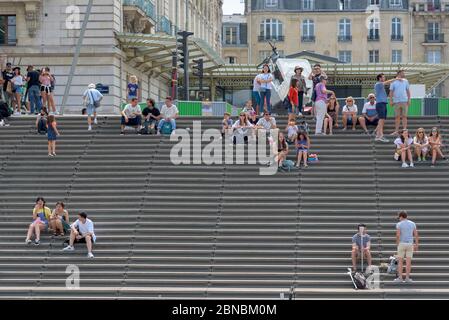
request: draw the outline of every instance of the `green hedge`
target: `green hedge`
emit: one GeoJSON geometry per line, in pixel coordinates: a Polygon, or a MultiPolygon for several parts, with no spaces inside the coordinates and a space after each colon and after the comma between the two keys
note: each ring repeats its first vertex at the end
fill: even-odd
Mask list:
{"type": "Polygon", "coordinates": [[[447,99],[441,99],[439,100],[438,111],[438,115],[441,116],[449,116],[449,99],[445,98],[447,99]]]}

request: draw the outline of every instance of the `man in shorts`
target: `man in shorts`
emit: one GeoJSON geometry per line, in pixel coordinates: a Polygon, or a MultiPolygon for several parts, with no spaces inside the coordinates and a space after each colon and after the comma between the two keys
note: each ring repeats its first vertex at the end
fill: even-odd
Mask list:
{"type": "Polygon", "coordinates": [[[392,133],[392,135],[399,135],[399,128],[402,117],[403,128],[407,130],[407,119],[408,109],[410,105],[411,99],[410,86],[408,80],[405,79],[405,74],[404,70],[400,70],[397,74],[397,81],[393,82],[390,86],[390,95],[389,93],[390,101],[390,105],[394,106],[395,114],[395,132],[392,133]]]}
{"type": "Polygon", "coordinates": [[[376,108],[376,99],[375,95],[371,93],[368,97],[368,102],[364,106],[362,112],[362,116],[360,116],[358,120],[360,124],[360,125],[367,135],[369,135],[368,127],[369,125],[377,127],[378,125],[379,119],[378,114],[376,108]]]}
{"type": "Polygon", "coordinates": [[[87,218],[87,214],[84,212],[78,213],[78,219],[71,225],[71,229],[70,238],[68,246],[63,249],[63,251],[74,251],[74,243],[85,243],[88,251],[87,258],[94,258],[94,255],[92,253],[92,248],[96,241],[96,236],[94,230],[94,225],[92,221],[87,218]]]}
{"type": "Polygon", "coordinates": [[[395,279],[394,282],[404,282],[411,283],[412,279],[410,278],[411,266],[411,261],[413,257],[413,253],[418,251],[419,241],[419,237],[417,229],[415,223],[407,219],[407,211],[400,211],[398,217],[399,222],[396,226],[396,243],[398,247],[398,251],[397,255],[398,261],[398,278],[395,279]],[[403,277],[403,261],[404,257],[406,260],[406,277],[404,281],[403,277]]]}
{"type": "Polygon", "coordinates": [[[388,97],[385,88],[386,85],[389,85],[395,81],[396,81],[396,78],[386,81],[385,75],[382,73],[377,76],[377,82],[374,88],[375,89],[376,103],[376,109],[379,119],[379,123],[376,130],[376,136],[375,141],[380,141],[386,143],[390,141],[384,137],[384,131],[383,133],[385,121],[387,118],[387,109],[388,97]]]}

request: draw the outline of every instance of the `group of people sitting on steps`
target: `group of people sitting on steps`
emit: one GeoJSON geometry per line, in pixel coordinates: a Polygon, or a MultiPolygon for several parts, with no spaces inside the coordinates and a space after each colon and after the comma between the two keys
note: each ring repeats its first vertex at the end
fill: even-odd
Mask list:
{"type": "Polygon", "coordinates": [[[71,224],[69,222],[69,214],[63,202],[57,202],[53,211],[48,207],[46,206],[46,202],[43,197],[37,197],[32,216],[32,221],[29,225],[25,242],[27,244],[33,243],[31,239],[34,235],[34,243],[36,246],[40,245],[40,233],[46,231],[52,233],[55,238],[58,235],[63,237],[66,233],[70,234],[69,239],[65,241],[66,246],[62,251],[74,251],[74,243],[85,243],[88,250],[87,258],[93,258],[92,249],[93,245],[96,241],[96,236],[94,230],[94,225],[85,212],[80,212],[78,215],[78,219],[71,224]]]}

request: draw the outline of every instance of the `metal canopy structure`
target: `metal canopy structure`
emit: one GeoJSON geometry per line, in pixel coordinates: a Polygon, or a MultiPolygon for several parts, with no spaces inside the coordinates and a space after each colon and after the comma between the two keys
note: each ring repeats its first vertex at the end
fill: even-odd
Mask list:
{"type": "MultiPolygon", "coordinates": [[[[448,78],[449,78],[449,64],[436,64],[418,63],[396,64],[377,64],[323,64],[322,69],[326,72],[329,77],[329,84],[337,86],[349,86],[353,85],[372,86],[376,81],[376,74],[383,73],[388,77],[394,77],[399,69],[404,69],[408,80],[413,84],[425,84],[428,93],[448,78]]],[[[217,83],[229,87],[250,87],[255,76],[262,70],[255,65],[226,65],[210,70],[209,76],[215,79],[217,83]]]]}
{"type": "MultiPolygon", "coordinates": [[[[167,73],[171,72],[171,66],[172,52],[176,51],[177,41],[175,36],[159,34],[116,33],[116,37],[122,50],[126,53],[127,61],[134,67],[144,72],[152,70],[159,73],[167,73]]],[[[205,69],[212,70],[225,64],[225,62],[204,40],[192,37],[188,42],[191,60],[198,58],[204,58],[205,69]]]]}

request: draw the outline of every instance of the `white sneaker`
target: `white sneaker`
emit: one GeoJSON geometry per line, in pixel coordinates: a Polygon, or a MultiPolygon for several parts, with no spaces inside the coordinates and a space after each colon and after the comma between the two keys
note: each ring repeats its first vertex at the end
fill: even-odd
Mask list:
{"type": "Polygon", "coordinates": [[[402,168],[408,168],[409,167],[407,163],[403,163],[402,166],[402,168]]]}
{"type": "Polygon", "coordinates": [[[96,124],[98,124],[97,118],[94,118],[94,124],[98,125],[96,124]]]}
{"type": "Polygon", "coordinates": [[[299,117],[302,117],[303,115],[300,111],[298,114],[299,117]]]}
{"type": "Polygon", "coordinates": [[[14,116],[20,116],[21,114],[21,113],[16,111],[15,113],[14,111],[14,116]]]}
{"type": "Polygon", "coordinates": [[[3,126],[5,126],[5,124],[4,120],[1,120],[0,123],[0,127],[3,126]]]}
{"type": "Polygon", "coordinates": [[[399,278],[394,279],[393,282],[395,283],[399,283],[403,282],[403,279],[398,277],[399,278]]]}
{"type": "Polygon", "coordinates": [[[61,250],[64,251],[74,251],[74,247],[69,245],[63,249],[61,250]]]}
{"type": "Polygon", "coordinates": [[[390,141],[384,137],[382,137],[378,140],[385,143],[388,143],[390,141]]]}
{"type": "Polygon", "coordinates": [[[87,255],[88,258],[94,258],[94,256],[90,251],[87,255]]]}
{"type": "Polygon", "coordinates": [[[91,131],[92,130],[92,126],[90,124],[88,127],[88,131],[91,131]]]}
{"type": "Polygon", "coordinates": [[[413,167],[412,168],[414,167],[414,163],[410,163],[409,167],[413,167]]]}
{"type": "Polygon", "coordinates": [[[413,280],[410,278],[406,278],[404,282],[409,283],[413,283],[413,280]]]}

